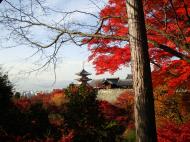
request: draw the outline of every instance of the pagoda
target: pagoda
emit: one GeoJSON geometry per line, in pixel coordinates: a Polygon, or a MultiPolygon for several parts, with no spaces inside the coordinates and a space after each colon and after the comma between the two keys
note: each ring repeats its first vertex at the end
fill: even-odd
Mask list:
{"type": "Polygon", "coordinates": [[[89,83],[87,82],[93,79],[88,78],[88,75],[92,75],[89,73],[85,70],[84,71],[84,67],[81,72],[75,74],[81,77],[79,79],[75,79],[80,82],[82,83],[80,84],[86,85],[89,83]]]}

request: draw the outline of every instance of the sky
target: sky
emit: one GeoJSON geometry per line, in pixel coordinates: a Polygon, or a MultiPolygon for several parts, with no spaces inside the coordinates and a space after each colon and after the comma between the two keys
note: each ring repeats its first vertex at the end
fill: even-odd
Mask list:
{"type": "MultiPolygon", "coordinates": [[[[130,68],[123,68],[118,71],[113,75],[107,73],[102,75],[96,75],[95,69],[94,69],[92,64],[88,61],[88,57],[90,54],[86,46],[80,47],[70,43],[63,46],[58,55],[58,62],[56,68],[56,83],[55,80],[55,74],[53,68],[51,67],[43,71],[33,72],[29,72],[39,66],[40,60],[40,55],[38,54],[32,57],[29,57],[37,50],[30,47],[24,46],[19,46],[11,48],[4,48],[0,47],[0,64],[4,71],[8,72],[10,80],[15,86],[18,91],[35,90],[35,91],[40,90],[50,90],[54,88],[63,88],[67,86],[72,82],[77,83],[76,79],[79,77],[74,74],[82,70],[83,64],[86,70],[92,74],[89,78],[96,79],[111,77],[118,77],[124,79],[130,72],[130,68]]],[[[62,9],[66,11],[81,10],[96,13],[100,10],[89,0],[47,0],[47,6],[50,5],[55,8],[62,9]]],[[[83,21],[87,21],[91,22],[93,21],[84,15],[76,15],[71,18],[71,20],[83,21]]],[[[0,35],[1,43],[10,45],[12,43],[5,43],[1,38],[6,34],[6,30],[1,26],[1,31],[0,35]]],[[[94,0],[99,7],[103,7],[106,1],[98,0],[94,0]]],[[[42,31],[38,34],[39,38],[45,37],[49,33],[42,31]]],[[[52,15],[55,20],[59,19],[59,15],[52,15]]]]}

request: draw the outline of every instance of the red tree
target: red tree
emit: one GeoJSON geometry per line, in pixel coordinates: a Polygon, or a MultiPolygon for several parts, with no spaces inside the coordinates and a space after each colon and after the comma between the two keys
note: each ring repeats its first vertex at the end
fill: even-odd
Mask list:
{"type": "MultiPolygon", "coordinates": [[[[165,0],[157,0],[153,1],[144,1],[144,9],[146,24],[150,56],[151,62],[154,66],[154,72],[153,76],[154,80],[157,80],[155,84],[159,84],[164,82],[173,90],[168,90],[169,94],[173,92],[181,85],[189,81],[190,76],[190,72],[188,71],[190,67],[190,3],[186,0],[179,1],[165,0]],[[168,80],[166,79],[160,79],[156,77],[160,74],[164,75],[162,77],[167,76],[168,80]]],[[[126,0],[109,0],[108,4],[101,10],[100,15],[102,22],[101,27],[98,32],[101,34],[109,35],[113,35],[113,37],[119,37],[125,39],[123,40],[99,38],[94,38],[89,42],[88,46],[91,53],[89,60],[93,60],[93,64],[94,64],[98,74],[106,72],[114,73],[118,69],[123,66],[128,66],[130,62],[130,54],[129,43],[126,37],[128,33],[128,22],[126,10],[126,0]]]]}
{"type": "Polygon", "coordinates": [[[101,34],[113,35],[113,37],[128,37],[125,35],[129,34],[129,39],[126,38],[126,43],[123,40],[119,41],[115,38],[109,39],[101,39],[95,38],[90,40],[89,48],[92,53],[89,59],[92,60],[96,67],[98,73],[102,73],[106,71],[113,73],[122,65],[129,63],[130,59],[130,54],[129,50],[131,50],[132,69],[135,94],[135,117],[137,121],[135,121],[136,127],[137,141],[156,141],[154,122],[154,106],[153,102],[151,80],[149,64],[149,57],[147,53],[147,40],[146,36],[148,37],[150,58],[151,62],[155,65],[154,70],[155,74],[158,72],[163,72],[165,73],[170,72],[169,78],[172,78],[172,81],[161,80],[159,84],[163,82],[169,87],[173,86],[173,92],[170,87],[166,93],[174,93],[176,89],[186,82],[189,82],[190,74],[185,72],[178,67],[175,65],[182,66],[186,65],[185,71],[189,68],[190,64],[189,49],[189,28],[190,30],[189,24],[190,20],[189,15],[190,9],[188,8],[189,4],[185,1],[174,1],[170,0],[156,1],[144,1],[144,15],[140,13],[143,13],[140,1],[109,0],[109,4],[101,11],[100,16],[102,20],[101,25],[98,31],[101,34]],[[144,16],[146,20],[147,36],[144,26],[144,16]],[[174,60],[174,57],[178,57],[180,60],[174,60]],[[126,13],[126,9],[125,5],[127,5],[127,11],[130,13],[126,13]],[[147,107],[149,111],[148,113],[147,107]]]}
{"type": "Polygon", "coordinates": [[[180,125],[173,123],[170,121],[166,122],[165,121],[165,125],[164,123],[163,126],[159,129],[158,130],[158,141],[161,142],[186,142],[190,141],[190,132],[189,125],[190,127],[190,122],[186,122],[186,123],[180,125]]]}

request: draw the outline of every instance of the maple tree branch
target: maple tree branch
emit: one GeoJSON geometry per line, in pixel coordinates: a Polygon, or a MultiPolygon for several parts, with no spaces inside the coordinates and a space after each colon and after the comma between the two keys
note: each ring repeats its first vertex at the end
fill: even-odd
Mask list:
{"type": "MultiPolygon", "coordinates": [[[[44,45],[38,44],[38,43],[31,40],[23,34],[20,35],[24,36],[22,37],[32,44],[38,46],[36,47],[46,48],[50,47],[54,44],[65,34],[69,34],[71,38],[72,35],[73,36],[88,37],[93,38],[97,38],[112,39],[117,40],[128,41],[128,37],[126,36],[121,36],[109,35],[99,34],[96,30],[96,32],[94,35],[92,32],[92,34],[80,32],[75,31],[71,31],[64,29],[56,27],[51,26],[40,22],[41,23],[35,23],[30,21],[24,20],[20,21],[23,22],[25,22],[30,24],[33,25],[43,26],[53,30],[59,31],[59,33],[52,42],[46,45],[44,45]]],[[[171,48],[165,45],[159,44],[153,41],[148,40],[150,41],[148,42],[153,42],[157,47],[181,59],[185,60],[189,62],[190,58],[185,55],[179,52],[178,52],[171,48]]],[[[75,43],[76,43],[72,37],[71,40],[75,43]]],[[[81,46],[83,44],[76,44],[81,46]]],[[[12,20],[16,20],[18,19],[14,19],[12,20]]]]}
{"type": "Polygon", "coordinates": [[[175,15],[176,24],[180,32],[183,37],[183,40],[186,40],[185,36],[182,30],[179,25],[179,19],[174,6],[172,0],[169,0],[170,3],[172,7],[173,11],[175,15]]]}
{"type": "MultiPolygon", "coordinates": [[[[17,21],[24,23],[28,23],[29,25],[27,26],[42,26],[52,30],[58,31],[56,32],[60,33],[56,36],[55,36],[54,40],[50,43],[46,45],[43,45],[38,43],[34,41],[33,41],[24,34],[20,34],[25,40],[34,45],[38,47],[45,48],[51,47],[53,44],[57,43],[58,40],[65,34],[69,34],[71,38],[71,36],[88,37],[92,39],[95,38],[113,39],[114,40],[128,41],[128,37],[126,36],[120,36],[110,35],[100,34],[99,32],[103,24],[103,21],[101,25],[95,33],[87,33],[76,31],[70,31],[66,29],[61,28],[46,24],[39,21],[38,22],[34,22],[26,20],[18,19],[14,18],[6,17],[7,18],[10,20],[17,21]]],[[[153,41],[148,40],[150,41],[148,42],[153,42],[155,46],[156,45],[159,48],[179,58],[185,60],[189,62],[189,58],[185,55],[181,53],[176,51],[169,47],[165,45],[159,44],[153,41]]],[[[76,43],[72,37],[71,40],[72,41],[75,43],[76,43]]],[[[105,17],[105,19],[109,18],[110,17],[105,17]]],[[[76,44],[79,45],[84,45],[82,44],[76,44]]]]}
{"type": "Polygon", "coordinates": [[[190,16],[188,12],[188,7],[184,0],[183,0],[184,6],[184,7],[186,14],[187,17],[189,22],[190,22],[190,16]]]}
{"type": "Polygon", "coordinates": [[[151,59],[150,58],[150,63],[151,63],[156,66],[156,67],[161,68],[161,66],[151,59]]]}
{"type": "MultiPolygon", "coordinates": [[[[8,2],[11,7],[18,11],[19,11],[25,16],[24,18],[20,17],[12,17],[9,15],[2,15],[1,18],[4,18],[6,23],[12,24],[13,30],[15,32],[32,45],[34,45],[39,48],[45,48],[54,47],[58,42],[62,43],[70,41],[75,44],[79,46],[86,44],[92,40],[95,39],[111,39],[117,41],[128,41],[128,36],[119,36],[115,35],[112,33],[106,34],[108,33],[101,33],[102,27],[104,25],[105,21],[110,19],[111,18],[124,18],[120,16],[106,16],[101,18],[94,14],[77,10],[69,12],[65,12],[56,10],[48,9],[65,15],[61,20],[64,21],[64,19],[67,15],[71,14],[80,13],[89,15],[97,19],[99,19],[98,24],[98,26],[95,26],[96,30],[93,32],[87,32],[66,28],[65,29],[64,25],[59,25],[59,23],[57,23],[53,25],[42,22],[37,18],[31,14],[26,14],[23,10],[16,7],[9,2],[8,2]],[[50,40],[49,43],[41,43],[37,41],[33,40],[25,34],[24,29],[26,32],[25,28],[30,28],[36,26],[42,27],[52,31],[56,34],[53,39],[50,40]],[[84,43],[75,40],[78,38],[88,38],[88,40],[84,43]],[[15,27],[13,22],[19,22],[26,26],[23,26],[15,27]]],[[[165,45],[159,44],[156,42],[148,40],[150,41],[148,42],[152,42],[156,47],[177,57],[183,60],[190,62],[190,60],[188,56],[173,49],[165,45]]],[[[150,28],[155,31],[159,33],[175,43],[178,47],[182,47],[185,51],[184,47],[179,45],[180,42],[177,37],[172,36],[167,33],[163,31],[160,31],[156,28],[149,25],[147,25],[147,28],[150,28]]],[[[159,66],[158,64],[153,61],[152,62],[154,65],[159,66]]],[[[81,24],[80,26],[86,26],[81,24]]],[[[188,49],[187,52],[188,54],[188,49]]]]}
{"type": "Polygon", "coordinates": [[[159,48],[164,50],[164,51],[176,56],[177,57],[179,58],[187,61],[190,62],[190,57],[187,56],[179,52],[178,52],[175,50],[165,45],[161,44],[159,44],[159,48]]]}
{"type": "Polygon", "coordinates": [[[96,15],[92,13],[78,10],[70,11],[65,12],[67,11],[62,11],[48,8],[50,9],[48,10],[50,10],[57,13],[66,14],[66,16],[69,15],[77,13],[89,15],[97,19],[98,19],[100,18],[96,15]]]}
{"type": "MultiPolygon", "coordinates": [[[[190,62],[190,57],[186,56],[186,55],[179,52],[165,45],[156,43],[155,41],[154,44],[157,44],[157,47],[165,51],[166,52],[167,52],[179,58],[187,61],[190,62]]],[[[176,39],[175,37],[175,40],[169,35],[166,33],[162,31],[157,30],[159,29],[153,28],[153,27],[149,25],[150,26],[146,26],[149,28],[158,31],[156,32],[161,32],[161,34],[165,35],[168,39],[174,41],[176,44],[177,46],[179,42],[177,37],[176,39]]],[[[119,16],[115,17],[109,16],[111,17],[107,16],[109,17],[104,17],[105,19],[112,18],[122,18],[119,16]]],[[[184,35],[182,31],[179,26],[178,21],[177,22],[177,26],[178,24],[179,29],[183,35],[184,38],[184,35]]],[[[103,18],[101,26],[103,24],[104,19],[103,18]]],[[[98,32],[101,28],[102,27],[100,26],[98,30],[98,32]]],[[[175,12],[176,16],[178,15],[176,14],[175,12]]],[[[186,45],[182,46],[185,47],[185,46],[186,45]]],[[[176,18],[177,21],[177,17],[176,18]]],[[[151,42],[153,42],[152,40],[151,42]]],[[[187,49],[186,47],[185,49],[187,49]]],[[[153,64],[155,64],[154,62],[153,64]]],[[[157,64],[156,66],[158,66],[157,64]]],[[[166,22],[165,23],[166,25],[166,22]]]]}
{"type": "Polygon", "coordinates": [[[165,25],[164,23],[165,27],[165,31],[166,31],[168,26],[167,21],[166,6],[165,5],[164,10],[164,19],[165,25]]]}
{"type": "Polygon", "coordinates": [[[174,56],[178,57],[179,58],[188,62],[190,62],[190,57],[186,56],[186,55],[175,50],[165,45],[157,43],[157,42],[150,40],[149,41],[149,42],[154,44],[157,48],[162,49],[162,50],[171,54],[174,56]]]}

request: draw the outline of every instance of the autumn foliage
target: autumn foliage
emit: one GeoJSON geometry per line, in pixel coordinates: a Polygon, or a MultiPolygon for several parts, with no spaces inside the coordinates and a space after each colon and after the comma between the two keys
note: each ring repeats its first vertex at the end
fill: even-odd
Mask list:
{"type": "Polygon", "coordinates": [[[190,141],[190,131],[189,126],[190,128],[190,122],[184,123],[185,124],[180,124],[180,125],[170,121],[166,121],[164,125],[160,128],[157,130],[158,136],[158,141],[161,142],[186,142],[190,141]]]}
{"type": "MultiPolygon", "coordinates": [[[[133,106],[134,104],[133,92],[129,90],[119,96],[114,104],[110,104],[105,101],[99,101],[95,100],[96,94],[90,86],[86,88],[82,87],[70,86],[64,90],[54,90],[49,93],[39,93],[31,98],[23,97],[19,98],[11,97],[11,93],[12,86],[9,85],[7,89],[1,88],[4,92],[0,94],[0,105],[1,109],[0,126],[0,140],[7,141],[44,141],[51,142],[56,141],[60,142],[83,141],[101,140],[105,142],[111,142],[123,138],[124,130],[128,136],[130,130],[134,130],[133,106]],[[5,98],[5,102],[1,101],[5,98]],[[8,90],[8,94],[5,93],[8,90]]],[[[158,137],[158,142],[186,142],[190,141],[190,85],[190,0],[160,0],[148,1],[143,0],[145,17],[147,32],[150,57],[152,69],[152,74],[154,90],[156,118],[158,137]]],[[[98,74],[106,72],[113,73],[120,68],[130,65],[130,51],[128,39],[127,40],[128,32],[126,6],[126,0],[109,0],[107,5],[100,11],[99,15],[101,24],[97,34],[110,35],[115,38],[86,38],[83,42],[88,42],[88,47],[91,52],[89,59],[93,61],[98,74]],[[119,41],[116,37],[123,39],[119,41]]]]}
{"type": "MultiPolygon", "coordinates": [[[[188,141],[189,131],[185,131],[189,124],[189,106],[190,84],[190,18],[190,2],[187,0],[180,1],[176,0],[163,0],[147,1],[143,0],[148,42],[151,64],[156,110],[156,116],[158,128],[159,141],[184,141],[182,142],[188,141]],[[167,124],[168,121],[172,121],[172,123],[167,124]],[[178,139],[177,137],[182,137],[178,139]]],[[[91,52],[91,56],[89,58],[95,66],[98,75],[107,72],[113,73],[119,69],[130,65],[130,49],[128,39],[128,25],[126,6],[126,0],[109,0],[107,5],[99,12],[101,24],[98,33],[105,36],[110,35],[114,38],[92,38],[88,44],[88,47],[91,52]]],[[[126,107],[131,103],[129,95],[125,94],[126,95],[121,95],[118,102],[121,106],[126,107]]]]}
{"type": "MultiPolygon", "coordinates": [[[[134,129],[133,102],[134,104],[133,95],[134,95],[132,90],[128,90],[121,94],[113,105],[105,101],[97,101],[95,93],[92,89],[88,88],[73,87],[69,87],[64,90],[55,90],[49,93],[38,93],[37,95],[30,98],[24,97],[17,98],[13,96],[10,101],[10,104],[5,113],[2,112],[2,116],[0,121],[6,116],[5,124],[0,131],[0,139],[6,141],[6,140],[13,141],[40,141],[55,142],[53,141],[62,142],[72,142],[80,140],[84,142],[92,138],[97,140],[102,139],[109,142],[116,139],[125,139],[134,140],[135,135],[134,133],[134,129]],[[16,131],[19,126],[20,129],[16,131]],[[11,120],[11,124],[9,120],[11,120]]],[[[177,93],[174,95],[160,95],[158,89],[155,96],[156,111],[157,129],[159,142],[172,142],[174,141],[185,142],[189,140],[189,129],[190,114],[188,94],[181,93],[177,93]]]]}
{"type": "MultiPolygon", "coordinates": [[[[190,25],[189,27],[190,19],[190,3],[186,0],[182,1],[160,0],[156,0],[154,1],[144,1],[144,9],[147,32],[149,49],[150,57],[153,68],[153,75],[155,88],[156,87],[163,84],[168,87],[167,93],[172,94],[180,87],[184,84],[189,84],[190,72],[189,73],[190,65],[190,25]]],[[[91,55],[88,60],[92,60],[98,74],[102,73],[107,72],[113,73],[120,68],[128,66],[130,63],[130,52],[129,43],[127,39],[128,33],[127,19],[126,6],[126,0],[109,0],[107,5],[100,11],[99,15],[102,22],[99,34],[107,35],[111,35],[114,37],[120,37],[121,40],[105,38],[95,38],[91,39],[88,45],[91,55]]]]}

